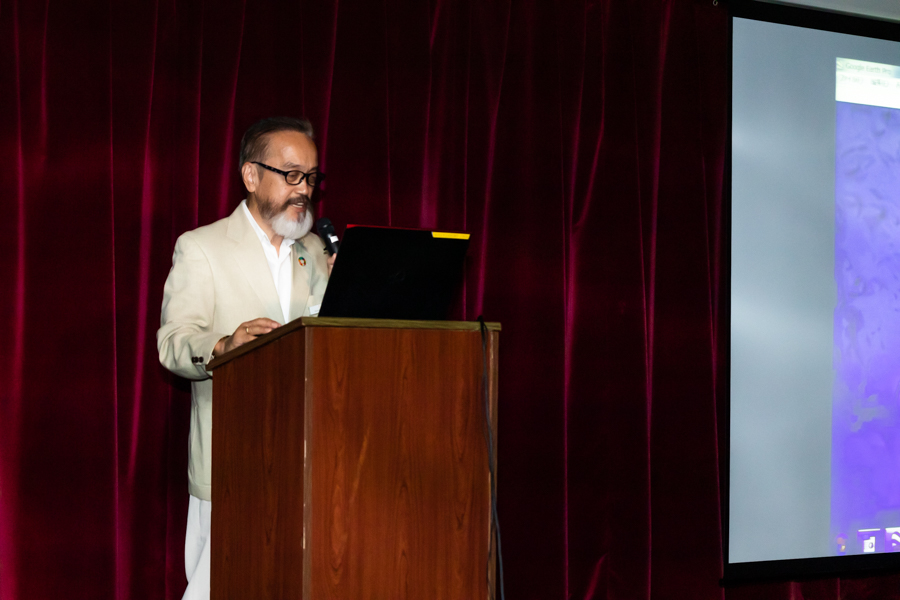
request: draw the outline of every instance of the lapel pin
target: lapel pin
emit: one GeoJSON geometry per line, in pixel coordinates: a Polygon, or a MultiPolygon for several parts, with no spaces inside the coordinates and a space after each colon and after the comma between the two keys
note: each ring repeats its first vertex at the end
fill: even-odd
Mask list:
{"type": "Polygon", "coordinates": [[[305,266],[306,265],[306,261],[304,257],[302,257],[302,256],[298,258],[298,261],[301,266],[305,266]]]}

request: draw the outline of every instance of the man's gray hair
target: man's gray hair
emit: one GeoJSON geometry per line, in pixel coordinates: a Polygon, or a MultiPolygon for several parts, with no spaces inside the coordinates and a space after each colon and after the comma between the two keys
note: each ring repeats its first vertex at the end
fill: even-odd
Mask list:
{"type": "Polygon", "coordinates": [[[269,134],[284,131],[296,131],[307,135],[310,139],[314,139],[313,128],[309,120],[305,118],[287,117],[271,117],[259,120],[248,128],[244,134],[241,143],[239,159],[239,170],[246,162],[261,161],[266,157],[269,134]]]}

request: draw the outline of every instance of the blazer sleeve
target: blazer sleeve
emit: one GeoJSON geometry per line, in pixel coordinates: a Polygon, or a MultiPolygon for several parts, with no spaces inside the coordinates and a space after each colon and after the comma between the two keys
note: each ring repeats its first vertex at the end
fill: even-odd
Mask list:
{"type": "Polygon", "coordinates": [[[212,269],[204,251],[189,231],[178,238],[173,255],[173,265],[165,283],[161,315],[161,326],[157,333],[157,341],[160,363],[173,373],[192,380],[208,379],[211,375],[206,369],[206,365],[211,359],[216,343],[230,334],[212,331],[215,307],[215,292],[212,269]]]}

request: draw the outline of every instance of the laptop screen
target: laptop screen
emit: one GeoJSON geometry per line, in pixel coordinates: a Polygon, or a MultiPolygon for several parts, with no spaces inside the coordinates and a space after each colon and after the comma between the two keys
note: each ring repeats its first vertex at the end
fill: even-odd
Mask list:
{"type": "Polygon", "coordinates": [[[443,320],[447,318],[453,299],[462,279],[462,269],[469,242],[469,234],[437,232],[425,230],[350,225],[346,229],[319,313],[320,317],[375,318],[412,320],[443,320]]]}

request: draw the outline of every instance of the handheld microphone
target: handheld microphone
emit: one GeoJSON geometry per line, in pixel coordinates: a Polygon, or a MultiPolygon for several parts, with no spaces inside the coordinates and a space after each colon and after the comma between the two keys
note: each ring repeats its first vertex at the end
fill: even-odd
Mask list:
{"type": "Polygon", "coordinates": [[[322,217],[316,223],[316,230],[318,234],[323,241],[330,256],[337,253],[339,248],[339,241],[336,235],[334,227],[329,218],[322,217]]]}

